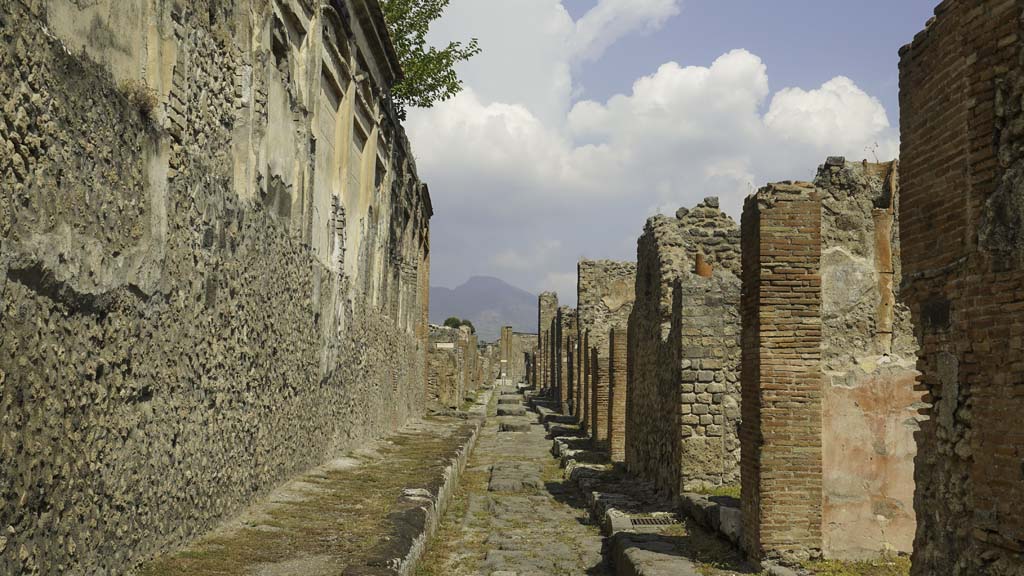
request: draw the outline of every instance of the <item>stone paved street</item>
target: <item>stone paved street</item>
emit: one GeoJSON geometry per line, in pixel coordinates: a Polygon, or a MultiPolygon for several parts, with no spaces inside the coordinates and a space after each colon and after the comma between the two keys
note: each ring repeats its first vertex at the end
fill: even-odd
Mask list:
{"type": "Polygon", "coordinates": [[[599,528],[591,524],[587,510],[577,491],[564,481],[558,463],[550,453],[551,443],[535,412],[527,409],[523,415],[494,417],[499,408],[514,414],[525,403],[521,395],[502,394],[490,407],[491,417],[486,424],[459,488],[437,536],[430,544],[418,573],[422,575],[473,575],[524,576],[612,574],[601,558],[602,537],[599,528]]]}

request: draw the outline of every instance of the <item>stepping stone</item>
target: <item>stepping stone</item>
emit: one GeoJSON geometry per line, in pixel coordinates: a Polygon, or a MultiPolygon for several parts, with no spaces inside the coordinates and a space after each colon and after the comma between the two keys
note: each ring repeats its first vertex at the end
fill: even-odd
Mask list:
{"type": "Polygon", "coordinates": [[[492,492],[516,492],[531,488],[542,489],[544,485],[540,477],[540,468],[538,464],[531,462],[499,462],[491,466],[491,474],[488,486],[488,490],[492,492]]]}
{"type": "Polygon", "coordinates": [[[530,424],[528,421],[516,420],[507,420],[499,422],[499,432],[528,432],[530,429],[530,424]]]}
{"type": "Polygon", "coordinates": [[[520,405],[499,405],[497,408],[497,416],[522,416],[526,415],[526,408],[520,405]]]}
{"type": "Polygon", "coordinates": [[[519,396],[513,395],[506,395],[504,396],[500,396],[498,400],[498,404],[521,404],[523,399],[519,396]]]}

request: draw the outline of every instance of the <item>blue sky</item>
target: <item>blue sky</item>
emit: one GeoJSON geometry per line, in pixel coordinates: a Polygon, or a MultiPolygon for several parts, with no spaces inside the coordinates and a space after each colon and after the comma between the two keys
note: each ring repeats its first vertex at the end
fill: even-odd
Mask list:
{"type": "MultiPolygon", "coordinates": [[[[648,34],[637,34],[624,38],[598,61],[583,65],[579,79],[588,98],[605,98],[628,89],[639,71],[654,69],[666,60],[685,62],[708,62],[732,48],[745,48],[758,55],[766,62],[773,85],[816,87],[838,74],[848,76],[863,89],[881,100],[894,124],[898,122],[898,50],[922,29],[933,13],[937,0],[861,0],[855,3],[826,0],[686,0],[681,3],[681,12],[661,29],[648,34]]],[[[566,0],[563,4],[572,17],[578,18],[595,5],[596,0],[566,0]]]]}
{"type": "Polygon", "coordinates": [[[569,305],[575,302],[575,264],[580,257],[635,260],[635,244],[648,216],[694,205],[707,195],[720,196],[723,208],[738,219],[743,197],[769,181],[810,178],[827,155],[886,160],[898,155],[898,49],[922,29],[933,10],[934,0],[863,0],[857,3],[815,0],[453,0],[444,18],[435,24],[431,37],[437,42],[478,36],[484,53],[458,68],[467,89],[454,99],[427,110],[413,110],[407,123],[421,177],[429,183],[436,214],[432,222],[432,284],[453,287],[475,274],[493,275],[533,292],[554,289],[569,305]]]}

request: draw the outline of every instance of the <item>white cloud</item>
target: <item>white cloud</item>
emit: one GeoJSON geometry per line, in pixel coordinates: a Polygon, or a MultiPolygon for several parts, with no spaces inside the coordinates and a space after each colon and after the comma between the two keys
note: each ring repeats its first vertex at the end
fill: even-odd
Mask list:
{"type": "MultiPolygon", "coordinates": [[[[768,69],[759,57],[745,50],[731,50],[704,67],[669,62],[635,81],[631,91],[602,101],[571,102],[571,59],[601,53],[603,42],[662,23],[679,9],[672,0],[602,0],[575,24],[556,0],[489,1],[462,0],[460,18],[488,12],[486,27],[503,18],[535,24],[480,35],[485,48],[499,53],[501,59],[473,69],[466,92],[434,109],[412,111],[407,126],[416,151],[421,175],[430,182],[437,214],[433,227],[433,272],[452,286],[471,273],[494,273],[531,290],[557,289],[561,295],[573,281],[578,257],[635,259],[635,242],[647,217],[656,212],[670,214],[709,195],[719,196],[725,209],[737,217],[744,197],[756,187],[773,180],[810,178],[828,154],[870,159],[875,142],[879,159],[893,158],[899,146],[881,103],[841,75],[815,89],[787,88],[771,95],[768,69]],[[565,48],[571,44],[579,50],[568,57],[565,48]],[[560,245],[544,244],[550,237],[562,240],[560,245]]],[[[575,302],[574,288],[561,300],[575,302]]],[[[479,29],[480,19],[466,29],[479,29]]]]}
{"type": "MultiPolygon", "coordinates": [[[[818,147],[831,146],[839,153],[862,154],[864,150],[857,147],[872,143],[890,127],[886,111],[878,99],[868,95],[848,78],[839,75],[815,90],[806,91],[799,88],[787,88],[775,94],[765,118],[765,123],[772,131],[784,139],[807,143],[818,147]]],[[[880,155],[891,156],[897,152],[894,138],[884,138],[878,143],[880,155]]]]}
{"type": "Polygon", "coordinates": [[[662,26],[666,20],[679,13],[678,0],[602,0],[575,23],[575,35],[573,39],[572,54],[575,58],[591,60],[598,58],[607,48],[624,36],[636,30],[653,30],[662,26]]]}

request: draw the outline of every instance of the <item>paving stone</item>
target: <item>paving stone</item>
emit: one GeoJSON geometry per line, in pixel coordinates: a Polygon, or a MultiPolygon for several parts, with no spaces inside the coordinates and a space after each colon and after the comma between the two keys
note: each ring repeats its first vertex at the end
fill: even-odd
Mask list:
{"type": "Polygon", "coordinates": [[[539,489],[545,487],[540,477],[540,465],[532,462],[498,462],[491,467],[491,475],[488,490],[494,492],[512,492],[521,491],[528,488],[535,488],[539,489]]]}
{"type": "Polygon", "coordinates": [[[526,408],[520,405],[518,406],[499,405],[497,409],[497,416],[522,416],[526,414],[526,408]]]}
{"type": "Polygon", "coordinates": [[[515,419],[516,420],[510,419],[499,422],[499,432],[528,432],[531,426],[528,421],[515,419]]]}

